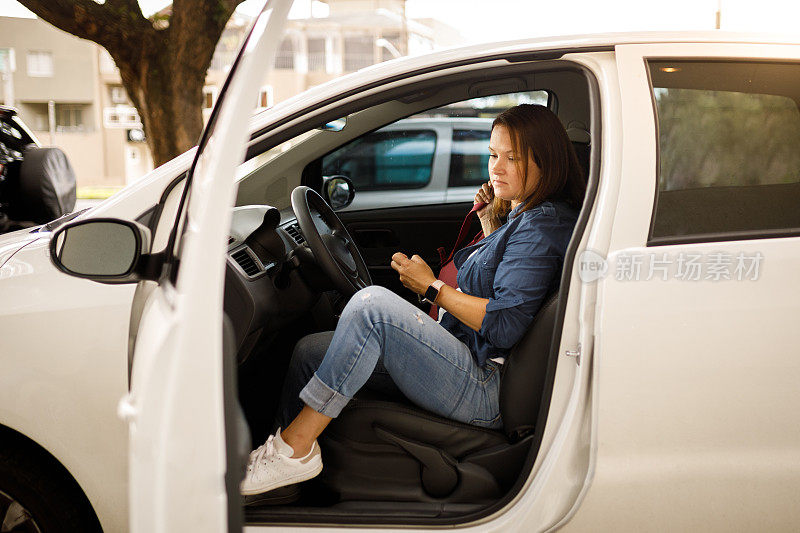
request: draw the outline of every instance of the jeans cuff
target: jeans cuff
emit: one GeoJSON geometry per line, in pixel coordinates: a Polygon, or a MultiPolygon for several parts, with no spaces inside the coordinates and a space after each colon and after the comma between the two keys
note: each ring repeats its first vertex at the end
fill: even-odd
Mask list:
{"type": "Polygon", "coordinates": [[[321,414],[333,418],[337,417],[343,409],[352,398],[344,395],[332,389],[327,385],[314,373],[307,385],[301,391],[299,396],[302,401],[310,407],[321,414]]]}

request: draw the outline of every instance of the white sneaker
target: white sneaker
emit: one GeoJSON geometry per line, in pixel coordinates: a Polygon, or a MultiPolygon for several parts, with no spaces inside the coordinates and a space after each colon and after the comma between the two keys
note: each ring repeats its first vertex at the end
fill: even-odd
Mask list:
{"type": "Polygon", "coordinates": [[[260,494],[281,487],[310,479],[318,475],[322,469],[321,452],[316,440],[310,452],[302,458],[291,458],[295,450],[281,438],[279,428],[275,436],[271,435],[263,445],[254,450],[250,454],[245,476],[240,485],[240,491],[242,495],[251,495],[260,494]]]}

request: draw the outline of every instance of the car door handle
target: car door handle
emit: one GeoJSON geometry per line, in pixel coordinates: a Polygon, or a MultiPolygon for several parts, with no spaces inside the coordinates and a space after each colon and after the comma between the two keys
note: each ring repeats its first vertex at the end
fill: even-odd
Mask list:
{"type": "Polygon", "coordinates": [[[354,230],[352,233],[354,239],[359,247],[364,248],[383,248],[398,247],[399,241],[393,230],[383,229],[364,229],[362,230],[354,230]]]}

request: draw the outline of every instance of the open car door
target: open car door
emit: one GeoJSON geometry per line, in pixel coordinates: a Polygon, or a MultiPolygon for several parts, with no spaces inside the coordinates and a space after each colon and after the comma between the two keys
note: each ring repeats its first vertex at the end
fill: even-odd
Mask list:
{"type": "Polygon", "coordinates": [[[292,0],[268,0],[249,34],[221,92],[221,96],[201,140],[165,254],[159,283],[145,304],[136,341],[130,394],[120,402],[119,413],[129,424],[129,465],[130,531],[137,533],[188,531],[241,531],[241,510],[238,488],[241,472],[234,459],[229,465],[227,449],[237,441],[233,416],[236,394],[233,384],[234,362],[225,370],[223,355],[223,295],[226,246],[236,188],[234,172],[244,157],[249,132],[244,128],[257,102],[257,93],[267,65],[272,65],[292,0]]]}

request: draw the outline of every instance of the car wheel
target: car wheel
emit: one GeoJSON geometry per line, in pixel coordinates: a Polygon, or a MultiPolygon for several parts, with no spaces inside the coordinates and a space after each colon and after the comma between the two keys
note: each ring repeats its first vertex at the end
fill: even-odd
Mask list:
{"type": "Polygon", "coordinates": [[[69,475],[64,468],[42,450],[10,449],[12,450],[0,450],[0,533],[22,532],[29,533],[72,532],[90,532],[101,531],[99,523],[88,501],[76,483],[69,475]]]}

